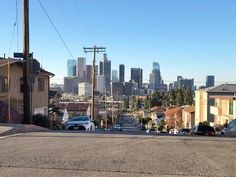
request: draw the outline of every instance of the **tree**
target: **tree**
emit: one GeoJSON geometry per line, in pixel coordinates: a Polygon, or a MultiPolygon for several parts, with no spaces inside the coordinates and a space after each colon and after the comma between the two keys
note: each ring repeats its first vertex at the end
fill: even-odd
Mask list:
{"type": "Polygon", "coordinates": [[[178,90],[176,100],[176,105],[179,106],[183,106],[184,103],[182,91],[180,90],[178,90]]]}

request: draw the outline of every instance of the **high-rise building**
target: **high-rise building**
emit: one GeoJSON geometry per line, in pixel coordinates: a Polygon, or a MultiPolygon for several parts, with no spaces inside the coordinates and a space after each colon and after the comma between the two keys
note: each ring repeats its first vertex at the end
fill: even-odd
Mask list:
{"type": "Polygon", "coordinates": [[[91,83],[92,83],[92,66],[90,65],[86,65],[86,82],[91,83]]]}
{"type": "Polygon", "coordinates": [[[116,70],[112,70],[112,82],[118,82],[118,71],[116,70]]]}
{"type": "Polygon", "coordinates": [[[77,69],[76,73],[78,77],[80,77],[82,81],[85,81],[85,77],[86,63],[86,59],[82,57],[78,57],[77,60],[77,69]]]}
{"type": "Polygon", "coordinates": [[[100,72],[99,70],[100,75],[104,75],[105,77],[105,84],[107,92],[110,92],[110,88],[111,74],[111,62],[112,61],[108,60],[107,55],[108,54],[104,53],[102,58],[100,62],[100,72]]]}
{"type": "Polygon", "coordinates": [[[124,82],[125,81],[124,76],[125,78],[125,65],[124,64],[120,64],[119,67],[119,80],[120,82],[124,82]]]}
{"type": "Polygon", "coordinates": [[[70,77],[64,77],[64,92],[67,93],[78,94],[78,83],[82,82],[81,81],[81,78],[74,76],[70,77]]]}
{"type": "Polygon", "coordinates": [[[160,66],[158,62],[153,62],[153,65],[152,72],[149,76],[149,88],[153,90],[157,89],[160,84],[162,84],[161,74],[160,70],[160,66]]]}
{"type": "Polygon", "coordinates": [[[92,90],[92,85],[91,84],[86,82],[81,82],[83,83],[79,83],[78,86],[78,95],[81,96],[91,96],[92,90]]]}
{"type": "Polygon", "coordinates": [[[143,78],[142,69],[138,68],[131,68],[131,80],[132,80],[138,84],[138,88],[141,89],[142,88],[143,78]]]}
{"type": "Polygon", "coordinates": [[[191,90],[195,89],[194,88],[194,79],[180,79],[179,82],[180,88],[185,87],[190,89],[191,90]]]}
{"type": "Polygon", "coordinates": [[[207,76],[206,77],[206,87],[211,87],[215,85],[215,77],[213,75],[209,75],[207,76]]]}
{"type": "Polygon", "coordinates": [[[123,82],[111,82],[111,95],[114,97],[118,97],[123,95],[123,93],[124,87],[123,82]]]}
{"type": "Polygon", "coordinates": [[[100,92],[101,93],[105,93],[106,89],[105,84],[105,76],[103,75],[97,75],[96,78],[97,82],[96,83],[96,90],[100,92]]]}
{"type": "Polygon", "coordinates": [[[181,76],[177,76],[177,88],[180,88],[180,80],[184,78],[181,76]]]}
{"type": "Polygon", "coordinates": [[[72,59],[69,59],[67,62],[67,75],[68,77],[75,76],[76,76],[76,60],[72,59]]]}

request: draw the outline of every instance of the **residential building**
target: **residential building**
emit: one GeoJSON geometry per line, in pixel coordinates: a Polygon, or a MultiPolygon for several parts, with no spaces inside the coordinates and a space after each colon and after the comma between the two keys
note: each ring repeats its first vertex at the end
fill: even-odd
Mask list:
{"type": "Polygon", "coordinates": [[[104,53],[102,58],[100,62],[100,75],[104,75],[105,77],[105,84],[107,92],[110,92],[110,88],[111,74],[111,62],[112,61],[108,60],[107,55],[108,54],[104,53]]]}
{"type": "Polygon", "coordinates": [[[231,120],[234,115],[234,111],[230,110],[229,109],[230,105],[232,108],[232,101],[226,100],[228,101],[222,101],[224,100],[219,98],[221,97],[225,97],[226,98],[235,96],[236,92],[236,84],[223,84],[218,86],[217,86],[195,91],[195,124],[206,121],[212,124],[216,123],[214,122],[223,122],[227,120],[231,120]],[[224,116],[224,115],[228,115],[229,116],[224,116]],[[219,121],[219,119],[223,119],[221,120],[219,121]],[[221,99],[221,104],[220,102],[221,99]],[[222,104],[224,103],[225,105],[222,104]],[[222,106],[217,106],[220,105],[222,106]]]}
{"type": "Polygon", "coordinates": [[[182,112],[180,107],[173,107],[175,108],[170,108],[168,109],[164,112],[165,116],[165,121],[166,127],[167,125],[170,130],[170,128],[174,128],[178,130],[178,129],[182,128],[182,112]]]}
{"type": "Polygon", "coordinates": [[[112,82],[118,82],[118,71],[116,70],[112,70],[112,82]]]}
{"type": "Polygon", "coordinates": [[[120,64],[119,67],[119,82],[125,82],[125,65],[124,64],[120,64]]]}
{"type": "Polygon", "coordinates": [[[81,79],[81,81],[85,81],[85,77],[86,65],[86,59],[82,57],[78,57],[77,60],[77,69],[76,74],[78,75],[75,75],[81,79]]]}
{"type": "Polygon", "coordinates": [[[78,86],[78,94],[79,96],[83,96],[87,97],[92,95],[92,85],[91,84],[86,82],[81,82],[83,83],[79,83],[78,86]]]}
{"type": "Polygon", "coordinates": [[[214,116],[214,124],[219,124],[224,125],[222,124],[228,123],[232,120],[236,118],[236,94],[234,95],[228,96],[224,95],[210,96],[211,99],[214,99],[214,105],[212,106],[210,106],[210,114],[213,114],[214,116]]]}
{"type": "Polygon", "coordinates": [[[215,76],[211,75],[207,75],[209,76],[206,76],[206,87],[211,87],[215,85],[215,76]]]}
{"type": "MultiPolygon", "coordinates": [[[[11,118],[10,122],[17,123],[22,123],[23,117],[23,89],[22,91],[23,85],[23,60],[15,59],[8,59],[0,58],[0,101],[3,103],[8,103],[9,96],[7,91],[9,91],[10,95],[11,113],[11,118]],[[8,61],[10,65],[10,89],[8,90],[8,61]]],[[[30,59],[30,64],[32,61],[32,71],[30,68],[30,90],[32,91],[30,95],[31,99],[31,105],[30,110],[33,115],[37,114],[41,114],[48,117],[49,90],[50,78],[55,75],[41,68],[39,62],[35,59],[30,59]]]]}
{"type": "Polygon", "coordinates": [[[186,107],[182,109],[182,119],[183,123],[181,124],[183,124],[183,128],[192,128],[195,124],[195,107],[193,106],[189,107],[186,107]]]}
{"type": "Polygon", "coordinates": [[[69,77],[76,76],[76,60],[72,59],[69,59],[67,62],[67,76],[69,77]]]}
{"type": "Polygon", "coordinates": [[[138,88],[141,89],[142,87],[143,80],[143,76],[142,69],[138,68],[131,68],[131,80],[132,80],[138,84],[138,88]]]}
{"type": "Polygon", "coordinates": [[[78,94],[78,83],[81,83],[82,81],[80,77],[74,76],[72,77],[64,77],[64,92],[67,93],[78,94]]]}

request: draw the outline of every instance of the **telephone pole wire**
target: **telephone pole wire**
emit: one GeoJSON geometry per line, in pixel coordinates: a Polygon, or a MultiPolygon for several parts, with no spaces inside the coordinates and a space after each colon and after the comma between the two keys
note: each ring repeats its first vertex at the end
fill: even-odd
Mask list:
{"type": "Polygon", "coordinates": [[[95,67],[96,57],[96,53],[103,52],[105,52],[106,48],[104,47],[96,47],[96,45],[93,47],[85,47],[83,48],[85,53],[92,52],[93,52],[93,58],[92,73],[92,97],[91,112],[91,120],[94,120],[95,119],[94,112],[95,103],[94,102],[94,98],[95,82],[95,67]]]}

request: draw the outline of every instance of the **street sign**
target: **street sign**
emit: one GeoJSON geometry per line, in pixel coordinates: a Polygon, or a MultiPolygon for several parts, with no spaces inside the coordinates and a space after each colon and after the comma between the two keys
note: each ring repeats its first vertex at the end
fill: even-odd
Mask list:
{"type": "MultiPolygon", "coordinates": [[[[16,52],[15,54],[14,52],[14,58],[23,58],[23,53],[16,52]]],[[[33,57],[33,53],[29,53],[29,58],[32,59],[33,57]]]]}

